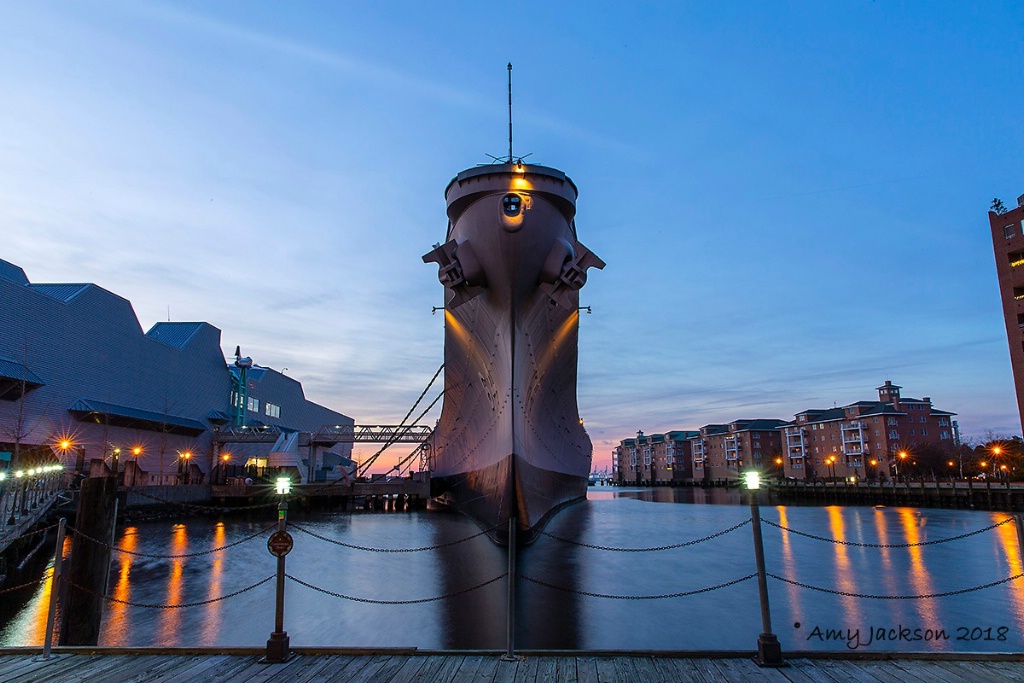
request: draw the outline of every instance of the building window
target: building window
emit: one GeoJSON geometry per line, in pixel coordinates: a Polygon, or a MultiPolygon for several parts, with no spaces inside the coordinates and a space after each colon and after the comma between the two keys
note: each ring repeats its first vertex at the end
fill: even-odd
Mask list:
{"type": "Polygon", "coordinates": [[[269,402],[266,402],[264,408],[265,406],[265,414],[270,417],[279,418],[281,409],[280,406],[273,404],[269,402]]]}
{"type": "Polygon", "coordinates": [[[944,430],[940,432],[940,439],[943,440],[948,440],[949,438],[949,432],[944,430]]]}
{"type": "Polygon", "coordinates": [[[895,417],[891,417],[887,419],[886,424],[892,426],[896,426],[897,424],[897,420],[895,417]]]}
{"type": "Polygon", "coordinates": [[[913,429],[910,429],[910,435],[912,436],[916,435],[915,429],[911,428],[913,429]]]}
{"type": "Polygon", "coordinates": [[[249,397],[247,406],[248,410],[254,412],[259,413],[259,404],[260,404],[259,400],[255,398],[249,397]]]}
{"type": "Polygon", "coordinates": [[[1024,299],[1024,287],[1013,287],[1013,296],[1015,300],[1019,300],[1024,299]]]}
{"type": "Polygon", "coordinates": [[[1005,226],[1004,227],[1004,235],[1005,239],[1010,239],[1014,237],[1015,231],[1015,224],[1010,224],[1005,226]]]}
{"type": "Polygon", "coordinates": [[[898,432],[895,430],[891,430],[889,433],[889,438],[894,440],[899,438],[898,437],[898,432]]]}
{"type": "Polygon", "coordinates": [[[920,434],[923,436],[927,436],[927,432],[926,428],[921,428],[920,430],[920,434]]]}

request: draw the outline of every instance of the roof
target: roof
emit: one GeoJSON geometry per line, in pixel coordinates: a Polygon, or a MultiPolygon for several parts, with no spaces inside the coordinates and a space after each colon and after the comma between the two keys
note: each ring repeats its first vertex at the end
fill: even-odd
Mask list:
{"type": "Polygon", "coordinates": [[[87,283],[57,283],[53,284],[32,284],[26,285],[31,289],[45,295],[63,302],[67,303],[84,291],[93,285],[87,283]]]}
{"type": "Polygon", "coordinates": [[[179,349],[184,349],[188,343],[205,324],[201,322],[158,322],[146,334],[146,336],[179,349]]]}
{"type": "Polygon", "coordinates": [[[29,281],[23,269],[9,262],[0,259],[0,278],[8,280],[21,285],[28,285],[29,281]]]}
{"type": "Polygon", "coordinates": [[[207,427],[201,422],[184,417],[171,415],[87,399],[79,399],[67,409],[80,420],[108,424],[116,426],[194,436],[206,431],[207,427]]]}
{"type": "Polygon", "coordinates": [[[0,358],[0,400],[18,400],[27,392],[46,384],[26,366],[13,360],[0,358]]]}

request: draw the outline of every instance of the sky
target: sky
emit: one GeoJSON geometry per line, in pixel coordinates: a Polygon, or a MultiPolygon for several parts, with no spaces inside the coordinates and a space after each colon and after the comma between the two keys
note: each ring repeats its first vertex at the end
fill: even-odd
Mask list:
{"type": "Polygon", "coordinates": [[[885,379],[956,414],[965,438],[1021,434],[986,211],[995,196],[1012,208],[1024,190],[1024,4],[1017,2],[560,2],[556,3],[406,2],[0,2],[0,257],[23,267],[32,282],[93,282],[130,300],[144,330],[163,320],[210,322],[222,330],[222,345],[302,381],[307,397],[366,424],[398,424],[443,360],[443,317],[431,311],[443,301],[435,266],[420,259],[446,232],[444,188],[458,172],[507,153],[507,62],[513,62],[515,155],[565,171],[579,188],[577,224],[579,239],[609,264],[580,293],[593,312],[581,318],[578,398],[595,450],[595,468],[609,467],[611,447],[629,436],[747,418],[792,418],[797,411],[875,399],[885,379]]]}

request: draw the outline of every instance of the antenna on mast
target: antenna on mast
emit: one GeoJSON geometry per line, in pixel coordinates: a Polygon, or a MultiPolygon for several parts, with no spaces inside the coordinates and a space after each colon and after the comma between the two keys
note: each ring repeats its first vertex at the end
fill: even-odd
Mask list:
{"type": "Polygon", "coordinates": [[[513,144],[512,111],[512,64],[510,61],[507,66],[508,76],[508,97],[509,119],[509,164],[513,163],[513,144]]]}

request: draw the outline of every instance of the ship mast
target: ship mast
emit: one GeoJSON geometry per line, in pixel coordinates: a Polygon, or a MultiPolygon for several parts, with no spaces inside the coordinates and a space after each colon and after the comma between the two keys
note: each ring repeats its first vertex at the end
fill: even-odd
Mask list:
{"type": "Polygon", "coordinates": [[[509,148],[508,163],[513,164],[513,139],[512,116],[512,84],[511,80],[512,72],[512,65],[510,61],[507,66],[508,76],[508,99],[509,121],[509,148]]]}

